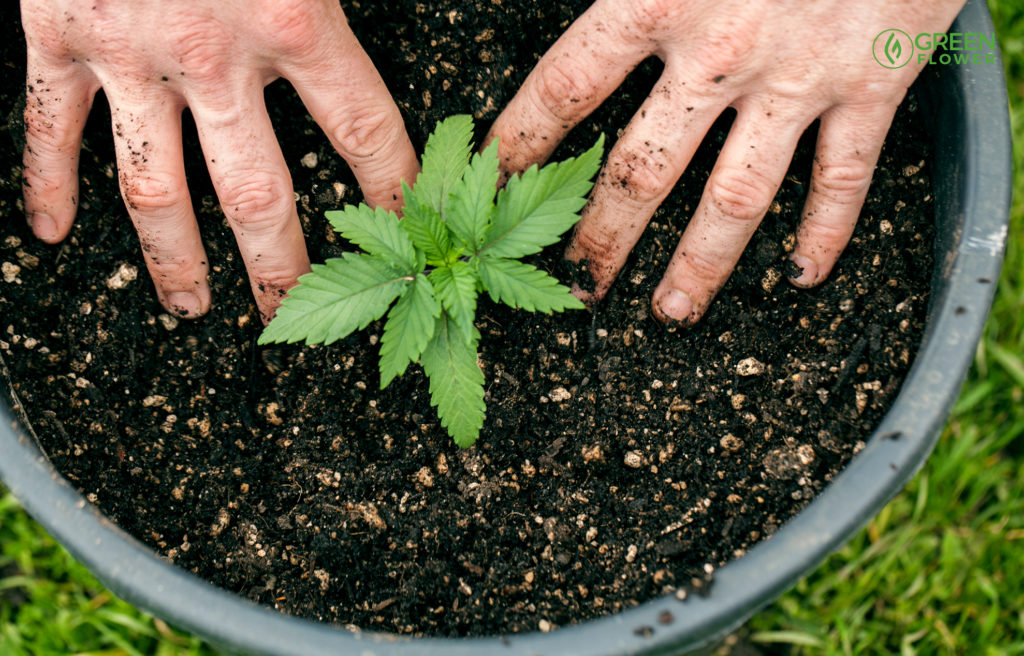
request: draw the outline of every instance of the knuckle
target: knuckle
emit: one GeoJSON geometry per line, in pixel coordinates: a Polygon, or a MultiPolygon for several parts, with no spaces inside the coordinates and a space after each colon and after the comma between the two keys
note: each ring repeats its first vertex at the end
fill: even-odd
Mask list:
{"type": "Polygon", "coordinates": [[[535,133],[525,131],[525,122],[515,119],[511,119],[507,114],[503,114],[495,123],[488,138],[493,137],[497,138],[499,145],[498,155],[502,171],[511,174],[520,173],[526,170],[530,165],[545,161],[550,154],[552,139],[547,140],[535,138],[535,133]]]}
{"type": "MultiPolygon", "coordinates": [[[[396,179],[389,175],[380,176],[375,175],[370,179],[359,183],[367,203],[374,207],[380,207],[388,211],[400,212],[404,205],[402,188],[400,179],[396,179]]],[[[415,178],[412,176],[405,176],[401,179],[415,178]]]]}
{"type": "Polygon", "coordinates": [[[260,30],[265,34],[282,50],[288,52],[296,52],[305,50],[313,44],[318,33],[319,18],[303,3],[283,3],[275,2],[273,7],[261,12],[260,30]]]}
{"type": "Polygon", "coordinates": [[[837,79],[832,82],[836,101],[855,111],[862,111],[866,114],[862,120],[869,121],[879,121],[881,117],[866,117],[884,108],[896,108],[907,94],[909,86],[907,83],[894,83],[892,79],[861,75],[851,76],[844,79],[837,79]]]}
{"type": "Polygon", "coordinates": [[[874,168],[863,162],[851,162],[842,164],[822,165],[816,170],[812,183],[812,191],[836,202],[851,202],[858,201],[868,189],[874,168]]]}
{"type": "Polygon", "coordinates": [[[589,227],[584,225],[577,228],[573,236],[572,243],[573,250],[583,256],[581,259],[585,259],[589,261],[591,267],[604,273],[606,269],[614,270],[614,263],[621,245],[617,235],[597,227],[589,227]]]}
{"type": "Polygon", "coordinates": [[[340,150],[345,157],[360,160],[371,158],[400,141],[404,130],[400,117],[397,112],[382,106],[366,106],[353,111],[349,109],[344,116],[328,119],[334,124],[339,126],[334,131],[334,137],[340,150]]]}
{"type": "Polygon", "coordinates": [[[591,224],[578,227],[574,233],[567,252],[567,258],[577,262],[587,261],[587,270],[595,283],[594,296],[598,298],[602,297],[623,267],[632,243],[616,230],[614,226],[591,224]]]}
{"type": "Polygon", "coordinates": [[[682,3],[677,0],[637,0],[633,5],[634,16],[638,25],[648,31],[664,30],[666,22],[677,18],[680,14],[686,3],[682,3]]]}
{"type": "Polygon", "coordinates": [[[298,278],[301,273],[280,268],[273,268],[252,273],[252,282],[254,287],[264,295],[273,300],[279,301],[285,293],[297,284],[298,278]]]}
{"type": "Polygon", "coordinates": [[[767,210],[776,192],[776,183],[755,168],[743,169],[727,167],[712,175],[707,184],[706,192],[711,205],[723,215],[745,222],[755,222],[760,220],[767,210]]]}
{"type": "Polygon", "coordinates": [[[563,59],[556,64],[547,64],[540,67],[537,72],[537,82],[535,88],[537,105],[550,113],[559,121],[571,121],[593,104],[594,85],[587,71],[572,63],[567,59],[563,59]]]}
{"type": "Polygon", "coordinates": [[[39,3],[29,11],[22,11],[21,16],[26,43],[30,50],[50,57],[63,58],[70,54],[70,48],[68,42],[68,30],[66,24],[58,19],[49,3],[39,3]]]}
{"type": "Polygon", "coordinates": [[[817,254],[827,255],[842,250],[850,239],[855,224],[840,220],[832,220],[827,216],[822,216],[820,211],[812,216],[808,215],[802,223],[798,231],[796,248],[817,254]]]}
{"type": "MultiPolygon", "coordinates": [[[[696,288],[702,290],[714,290],[720,286],[723,276],[723,261],[720,257],[713,253],[694,248],[678,255],[678,259],[672,266],[673,272],[672,277],[675,282],[675,286],[682,288],[694,286],[682,284],[684,280],[688,279],[696,282],[696,288]]],[[[703,302],[705,294],[691,294],[695,303],[703,302]]]]}
{"type": "Polygon", "coordinates": [[[257,224],[278,220],[288,215],[293,209],[293,197],[290,182],[275,174],[263,171],[236,171],[222,179],[220,184],[222,209],[228,217],[239,224],[257,224]]]}
{"type": "Polygon", "coordinates": [[[161,248],[158,241],[141,230],[139,232],[140,245],[145,254],[147,267],[151,277],[161,288],[170,285],[184,289],[201,287],[208,269],[202,252],[169,252],[161,248]]]}
{"type": "Polygon", "coordinates": [[[60,116],[48,113],[40,106],[28,106],[24,113],[25,132],[27,147],[31,153],[44,156],[72,156],[77,153],[78,137],[81,128],[66,120],[61,120],[60,116]]]}
{"type": "Polygon", "coordinates": [[[22,172],[22,184],[26,199],[31,198],[39,200],[50,197],[56,192],[60,191],[66,182],[63,175],[59,174],[56,170],[34,166],[25,166],[22,172]]]}
{"type": "Polygon", "coordinates": [[[187,192],[184,181],[171,174],[153,171],[127,172],[121,174],[120,179],[122,195],[127,206],[132,210],[144,213],[157,213],[178,208],[187,203],[187,192]]]}
{"type": "Polygon", "coordinates": [[[715,75],[731,75],[742,69],[745,64],[752,58],[757,49],[757,41],[759,24],[752,13],[743,12],[744,15],[731,15],[708,25],[704,33],[700,47],[702,54],[697,60],[705,62],[705,66],[710,67],[715,75]]]}
{"type": "Polygon", "coordinates": [[[228,55],[228,50],[233,40],[231,36],[220,23],[208,17],[198,15],[188,17],[184,22],[171,30],[175,34],[169,41],[171,53],[179,63],[186,76],[202,81],[216,82],[224,78],[224,65],[228,55]]]}
{"type": "Polygon", "coordinates": [[[647,204],[659,201],[672,189],[678,176],[676,171],[664,155],[664,151],[660,151],[648,143],[640,144],[623,144],[619,143],[610,156],[607,165],[609,173],[608,184],[624,193],[629,198],[639,204],[647,204]]]}

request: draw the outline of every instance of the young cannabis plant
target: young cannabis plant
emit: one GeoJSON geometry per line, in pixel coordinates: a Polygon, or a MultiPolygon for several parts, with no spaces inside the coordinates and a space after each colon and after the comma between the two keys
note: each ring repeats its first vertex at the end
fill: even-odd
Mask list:
{"type": "Polygon", "coordinates": [[[443,120],[429,137],[422,159],[422,169],[412,189],[403,182],[404,204],[402,221],[395,213],[363,204],[325,213],[333,228],[365,253],[348,253],[313,267],[290,292],[258,340],[260,344],[279,342],[331,343],[367,326],[390,310],[380,342],[380,384],[382,389],[418,360],[428,378],[431,398],[443,425],[459,447],[467,448],[476,442],[485,417],[484,378],[476,357],[480,334],[474,324],[478,293],[485,290],[495,302],[503,302],[513,307],[548,313],[585,307],[550,275],[518,260],[556,242],[576,222],[602,157],[603,139],[581,156],[514,175],[500,192],[495,189],[499,178],[496,141],[471,159],[472,117],[461,115],[443,120]]]}

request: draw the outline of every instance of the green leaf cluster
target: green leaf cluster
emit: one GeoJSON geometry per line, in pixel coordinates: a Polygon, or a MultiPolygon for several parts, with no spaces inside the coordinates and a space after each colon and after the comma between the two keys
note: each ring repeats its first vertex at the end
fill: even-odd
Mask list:
{"type": "Polygon", "coordinates": [[[460,447],[468,447],[477,440],[485,416],[484,376],[476,358],[480,334],[474,323],[478,294],[486,291],[493,300],[518,308],[547,313],[585,307],[567,288],[542,270],[518,260],[556,242],[577,220],[602,159],[603,137],[584,155],[517,174],[498,192],[499,171],[496,140],[481,152],[472,155],[473,122],[470,116],[458,115],[440,122],[429,138],[422,157],[422,169],[413,187],[404,184],[403,220],[394,213],[362,204],[326,213],[333,228],[361,250],[312,267],[312,272],[301,277],[260,337],[259,344],[280,342],[333,343],[387,314],[380,350],[381,389],[405,372],[410,363],[419,362],[429,380],[431,400],[445,428],[460,447]]]}

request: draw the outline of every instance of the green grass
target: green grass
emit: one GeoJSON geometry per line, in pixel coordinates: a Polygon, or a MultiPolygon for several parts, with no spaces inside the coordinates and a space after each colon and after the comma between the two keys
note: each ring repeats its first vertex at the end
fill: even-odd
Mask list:
{"type": "MultiPolygon", "coordinates": [[[[971,374],[949,425],[924,470],[861,533],[820,568],[747,624],[748,638],[765,651],[796,654],[947,654],[1024,655],[1024,428],[1024,175],[1024,13],[1015,2],[991,2],[1005,58],[1014,112],[1015,158],[1015,198],[1006,263],[992,313],[971,374]]],[[[210,648],[114,598],[25,514],[10,495],[0,488],[0,656],[61,654],[186,656],[213,653],[210,648]]]]}
{"type": "Polygon", "coordinates": [[[35,656],[76,654],[82,656],[177,656],[209,654],[198,639],[177,633],[160,620],[149,617],[109,593],[77,562],[22,511],[16,500],[6,490],[0,489],[0,656],[35,656]]]}

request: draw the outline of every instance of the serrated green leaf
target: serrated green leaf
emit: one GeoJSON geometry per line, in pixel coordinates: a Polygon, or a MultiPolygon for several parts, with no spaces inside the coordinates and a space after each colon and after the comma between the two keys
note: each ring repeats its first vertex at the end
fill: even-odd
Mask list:
{"type": "Polygon", "coordinates": [[[477,302],[478,288],[478,278],[475,271],[465,261],[455,261],[450,267],[440,267],[429,273],[429,278],[434,288],[436,297],[440,300],[444,308],[455,323],[459,325],[463,333],[468,334],[472,331],[477,302]]]}
{"type": "Polygon", "coordinates": [[[483,244],[485,232],[489,226],[494,209],[494,202],[499,174],[498,167],[498,142],[496,138],[483,152],[474,155],[468,169],[453,189],[449,202],[447,221],[453,232],[469,249],[474,250],[483,244]]]}
{"type": "Polygon", "coordinates": [[[474,326],[468,334],[444,312],[438,320],[436,333],[421,356],[421,363],[428,378],[432,405],[436,407],[442,424],[459,447],[468,449],[479,437],[485,414],[484,391],[484,376],[477,362],[477,348],[480,335],[474,326]]]}
{"type": "Polygon", "coordinates": [[[434,296],[434,290],[427,276],[417,275],[409,287],[391,309],[381,338],[380,359],[379,366],[381,377],[380,388],[384,388],[396,377],[404,373],[409,363],[417,361],[432,338],[437,325],[437,320],[441,313],[441,304],[434,296]]]}
{"type": "Polygon", "coordinates": [[[481,257],[476,260],[480,277],[492,300],[496,302],[503,302],[510,306],[527,310],[548,313],[570,309],[585,309],[584,304],[570,293],[569,288],[559,283],[556,279],[532,266],[518,261],[501,258],[481,257]]]}
{"type": "Polygon", "coordinates": [[[403,180],[404,205],[404,218],[398,223],[409,236],[415,246],[425,254],[427,263],[435,266],[446,264],[454,260],[451,239],[449,233],[440,216],[436,211],[420,203],[409,187],[403,180]]]}
{"type": "Polygon", "coordinates": [[[324,265],[314,264],[311,272],[300,277],[299,282],[284,299],[274,318],[259,337],[259,344],[279,342],[293,343],[305,340],[307,344],[320,343],[329,344],[367,325],[384,314],[394,299],[399,296],[409,283],[410,277],[379,257],[365,254],[344,253],[341,258],[331,258],[324,265]]]}
{"type": "Polygon", "coordinates": [[[604,138],[603,134],[592,148],[579,157],[547,165],[539,169],[535,165],[520,176],[514,176],[499,194],[492,224],[486,234],[484,246],[478,251],[496,257],[518,258],[538,252],[544,247],[556,242],[562,234],[579,220],[578,212],[584,205],[592,184],[591,180],[599,168],[602,159],[604,138]]]}
{"type": "Polygon", "coordinates": [[[411,274],[422,270],[423,266],[417,267],[417,257],[411,240],[408,234],[400,228],[397,215],[380,207],[374,209],[362,203],[358,205],[348,205],[341,210],[325,212],[326,217],[334,228],[338,232],[346,239],[370,254],[381,256],[399,268],[407,271],[411,274]]]}
{"type": "Polygon", "coordinates": [[[435,210],[442,218],[446,218],[449,195],[468,167],[473,133],[473,121],[470,115],[454,115],[442,121],[429,136],[422,156],[422,169],[413,188],[415,195],[421,203],[435,210]]]}

